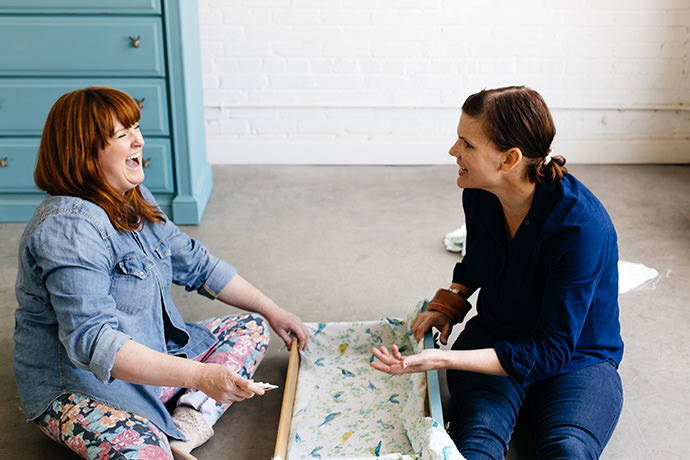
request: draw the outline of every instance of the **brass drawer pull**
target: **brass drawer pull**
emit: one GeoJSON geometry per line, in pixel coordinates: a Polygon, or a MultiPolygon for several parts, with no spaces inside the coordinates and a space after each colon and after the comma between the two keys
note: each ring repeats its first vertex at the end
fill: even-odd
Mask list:
{"type": "Polygon", "coordinates": [[[144,105],[145,98],[145,97],[140,99],[136,98],[134,99],[136,103],[139,108],[139,109],[143,109],[145,104],[144,105]]]}
{"type": "Polygon", "coordinates": [[[4,168],[8,166],[8,164],[7,157],[3,157],[5,158],[0,158],[0,168],[4,168]]]}
{"type": "Polygon", "coordinates": [[[151,159],[149,158],[145,159],[144,158],[142,165],[144,168],[148,168],[150,165],[150,163],[151,159]]]}
{"type": "Polygon", "coordinates": [[[131,40],[132,45],[136,48],[138,48],[140,45],[141,36],[138,36],[135,38],[131,36],[127,37],[131,40]]]}

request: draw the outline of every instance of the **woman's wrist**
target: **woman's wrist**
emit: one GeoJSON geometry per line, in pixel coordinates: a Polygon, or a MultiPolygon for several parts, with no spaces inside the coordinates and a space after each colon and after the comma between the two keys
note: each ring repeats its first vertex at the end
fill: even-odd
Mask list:
{"type": "Polygon", "coordinates": [[[272,318],[277,317],[284,310],[271,299],[263,294],[261,294],[260,302],[259,302],[255,311],[270,321],[272,318]]]}
{"type": "Polygon", "coordinates": [[[206,368],[205,364],[191,359],[187,359],[189,368],[183,374],[183,382],[182,388],[196,389],[196,390],[200,389],[201,385],[205,380],[205,374],[206,368]]]}
{"type": "Polygon", "coordinates": [[[449,317],[453,322],[458,323],[462,322],[464,318],[471,308],[471,306],[464,296],[453,292],[448,289],[439,289],[426,307],[428,311],[437,311],[442,313],[449,317]]]}
{"type": "Polygon", "coordinates": [[[426,350],[430,353],[428,360],[427,370],[437,370],[448,369],[451,364],[453,356],[451,350],[435,349],[426,350]]]}
{"type": "Polygon", "coordinates": [[[469,287],[460,283],[452,282],[448,290],[457,294],[466,299],[467,299],[471,296],[475,289],[469,287]]]}

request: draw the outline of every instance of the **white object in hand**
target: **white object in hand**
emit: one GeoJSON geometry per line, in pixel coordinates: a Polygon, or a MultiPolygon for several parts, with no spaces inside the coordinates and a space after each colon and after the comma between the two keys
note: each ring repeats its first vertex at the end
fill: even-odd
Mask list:
{"type": "Polygon", "coordinates": [[[257,385],[261,386],[264,391],[266,391],[278,388],[278,387],[279,386],[264,382],[255,382],[257,385]]]}

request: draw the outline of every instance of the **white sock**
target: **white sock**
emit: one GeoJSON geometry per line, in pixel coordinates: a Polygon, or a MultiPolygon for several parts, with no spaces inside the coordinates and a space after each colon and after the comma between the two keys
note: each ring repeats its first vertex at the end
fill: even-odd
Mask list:
{"type": "Polygon", "coordinates": [[[219,418],[218,414],[218,410],[216,406],[216,401],[215,401],[200,391],[196,391],[183,394],[178,401],[178,405],[186,405],[192,407],[201,413],[205,420],[212,426],[216,423],[219,418]]]}

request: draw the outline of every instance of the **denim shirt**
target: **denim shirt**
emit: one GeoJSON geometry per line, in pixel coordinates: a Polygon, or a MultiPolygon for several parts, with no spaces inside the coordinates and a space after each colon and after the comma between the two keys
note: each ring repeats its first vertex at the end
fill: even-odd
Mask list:
{"type": "MultiPolygon", "coordinates": [[[[203,326],[184,322],[171,297],[170,288],[172,282],[214,299],[236,274],[236,269],[211,255],[205,247],[181,231],[170,220],[160,224],[147,222],[141,231],[127,232],[115,230],[102,207],[76,197],[47,195],[37,208],[20,239],[15,289],[18,305],[15,315],[15,333],[14,371],[24,411],[29,420],[38,419],[55,397],[65,393],[81,393],[118,409],[133,412],[148,418],[168,435],[183,439],[160,398],[160,387],[133,384],[112,378],[111,373],[116,355],[125,342],[131,339],[161,353],[192,358],[204,352],[215,343],[214,337],[203,326]]],[[[153,195],[140,185],[145,198],[153,203],[153,195]]]]}
{"type": "Polygon", "coordinates": [[[537,184],[531,208],[511,241],[506,239],[503,211],[496,196],[486,191],[467,189],[463,191],[463,204],[467,229],[467,253],[455,267],[453,281],[480,290],[477,303],[477,315],[466,323],[465,332],[485,336],[484,346],[494,348],[502,365],[508,374],[524,385],[552,376],[604,361],[618,365],[624,352],[620,331],[618,297],[618,252],[616,231],[605,208],[591,192],[569,173],[561,181],[550,184],[537,184]]]}

